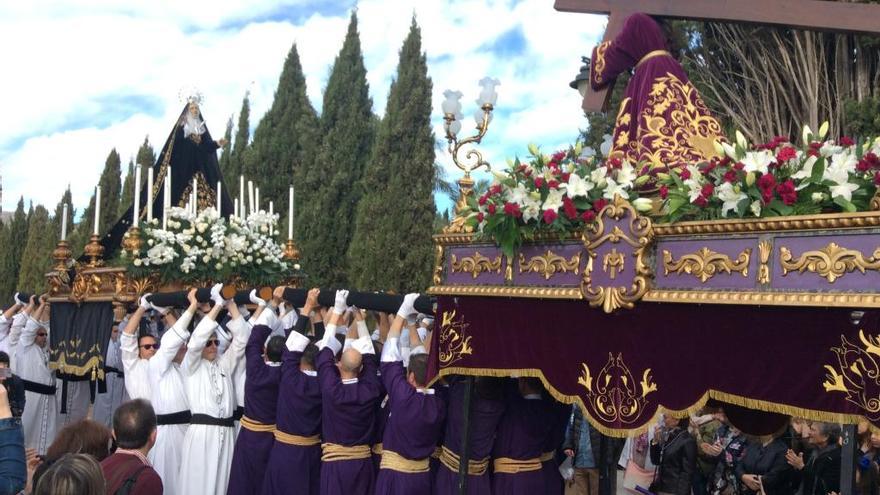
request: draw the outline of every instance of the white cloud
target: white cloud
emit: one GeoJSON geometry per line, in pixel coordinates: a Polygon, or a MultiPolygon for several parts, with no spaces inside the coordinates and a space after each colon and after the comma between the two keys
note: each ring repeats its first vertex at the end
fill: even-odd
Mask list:
{"type": "MultiPolygon", "coordinates": [[[[270,106],[281,69],[292,43],[297,43],[312,103],[320,110],[321,96],[348,23],[348,5],[306,0],[230,2],[213,2],[208,0],[121,2],[110,0],[53,0],[34,4],[9,2],[0,7],[0,45],[10,48],[0,53],[0,63],[12,77],[0,78],[0,92],[7,96],[0,125],[0,171],[3,175],[3,210],[12,209],[20,195],[52,207],[69,182],[78,208],[86,204],[109,151],[115,146],[126,163],[148,133],[157,152],[182,106],[178,91],[194,85],[207,97],[202,109],[215,136],[221,136],[227,118],[238,112],[244,92],[250,89],[252,127],[270,106]]],[[[531,140],[552,149],[573,141],[584,122],[577,94],[566,85],[578,71],[580,54],[587,53],[602,31],[603,18],[556,12],[546,0],[511,1],[363,0],[357,2],[360,34],[375,112],[384,112],[388,89],[396,70],[398,53],[414,12],[421,29],[434,87],[434,133],[442,139],[441,100],[446,87],[465,92],[465,132],[471,130],[477,81],[486,74],[502,79],[495,118],[481,148],[489,161],[502,168],[507,157],[523,153],[531,140]],[[511,31],[524,42],[519,52],[500,54],[484,48],[511,31]]],[[[456,170],[445,151],[437,159],[446,169],[456,170]]]]}

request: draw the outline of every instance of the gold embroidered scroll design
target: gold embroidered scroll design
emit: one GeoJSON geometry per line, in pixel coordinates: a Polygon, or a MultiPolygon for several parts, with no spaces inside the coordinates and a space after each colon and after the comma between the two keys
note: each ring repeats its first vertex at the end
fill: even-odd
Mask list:
{"type": "Polygon", "coordinates": [[[859,337],[862,346],[851,343],[845,336],[841,334],[841,346],[829,349],[835,354],[837,361],[836,365],[825,365],[826,375],[823,385],[826,393],[841,392],[846,395],[846,400],[860,407],[867,418],[873,421],[880,420],[880,336],[865,335],[864,330],[859,330],[859,337]]]}
{"type": "Polygon", "coordinates": [[[586,388],[587,403],[588,407],[597,418],[607,424],[627,425],[637,422],[644,412],[648,403],[646,398],[649,394],[658,390],[657,384],[652,381],[650,368],[644,370],[641,377],[641,381],[637,383],[628,367],[623,360],[622,353],[615,355],[609,353],[607,362],[597,375],[593,376],[588,365],[583,362],[581,375],[578,379],[578,384],[586,388]]]}
{"type": "Polygon", "coordinates": [[[579,266],[581,259],[580,253],[575,254],[568,260],[564,257],[556,254],[548,249],[545,253],[532,257],[527,262],[523,253],[519,253],[519,261],[518,265],[520,274],[530,272],[537,273],[543,276],[545,280],[549,280],[553,276],[558,273],[566,273],[570,271],[577,275],[579,272],[579,266]]]}
{"type": "Polygon", "coordinates": [[[596,51],[593,76],[596,83],[600,85],[603,81],[603,75],[606,65],[605,54],[611,45],[611,41],[603,41],[597,46],[596,51]]]}
{"type": "Polygon", "coordinates": [[[479,253],[479,251],[475,251],[473,256],[463,257],[459,260],[455,254],[451,254],[451,269],[453,273],[459,272],[464,273],[470,273],[472,278],[476,279],[478,275],[484,272],[490,272],[494,271],[500,274],[501,272],[502,257],[499,255],[493,259],[491,259],[479,253]]]}
{"type": "Polygon", "coordinates": [[[441,366],[447,367],[460,360],[465,356],[473,353],[473,349],[470,344],[472,337],[467,335],[467,329],[469,324],[465,322],[463,318],[456,318],[456,310],[443,312],[441,320],[438,358],[441,366]]]}
{"type": "Polygon", "coordinates": [[[743,277],[748,277],[748,268],[751,257],[751,248],[747,248],[740,253],[736,260],[732,260],[729,255],[716,252],[704,246],[695,253],[686,254],[675,260],[671,252],[663,249],[663,264],[665,276],[671,273],[680,274],[684,273],[692,275],[704,283],[719,273],[724,272],[728,274],[741,273],[743,277]]]}
{"type": "Polygon", "coordinates": [[[815,273],[832,283],[839,278],[846,274],[857,270],[863,274],[867,271],[880,271],[880,248],[875,249],[871,256],[866,258],[861,251],[844,248],[831,241],[826,247],[818,250],[806,251],[795,259],[790,249],[784,246],[780,247],[780,260],[783,276],[795,271],[799,273],[808,272],[815,273]]]}

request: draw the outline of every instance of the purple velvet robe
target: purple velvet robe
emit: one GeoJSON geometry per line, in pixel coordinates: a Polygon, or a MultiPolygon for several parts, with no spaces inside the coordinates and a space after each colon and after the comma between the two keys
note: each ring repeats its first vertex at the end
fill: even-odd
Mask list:
{"type": "MultiPolygon", "coordinates": [[[[434,451],[442,434],[442,428],[446,413],[446,404],[443,396],[439,392],[429,393],[420,392],[407,382],[406,372],[401,361],[381,362],[382,380],[389,397],[388,404],[389,412],[383,438],[383,447],[385,451],[392,451],[407,459],[414,460],[428,459],[434,451]]],[[[405,473],[387,469],[380,469],[376,484],[376,495],[390,495],[427,494],[431,492],[432,481],[430,471],[423,473],[405,473]]]]}
{"type": "MultiPolygon", "coordinates": [[[[320,434],[322,405],[320,388],[317,375],[312,376],[299,369],[302,352],[293,352],[284,347],[281,370],[282,376],[279,392],[276,421],[276,429],[284,433],[307,437],[320,434]]],[[[280,495],[290,493],[292,487],[296,487],[297,492],[306,495],[318,495],[320,492],[321,444],[306,447],[291,445],[276,440],[272,448],[262,487],[262,494],[267,495],[280,495]]]]}
{"type": "MultiPolygon", "coordinates": [[[[279,385],[282,374],[281,366],[271,366],[263,361],[263,345],[272,329],[264,325],[253,326],[246,348],[245,416],[261,424],[275,424],[279,385]]],[[[273,432],[255,432],[242,427],[237,437],[233,456],[227,495],[260,494],[267,464],[274,442],[273,432]]]]}
{"type": "MultiPolygon", "coordinates": [[[[474,390],[471,401],[470,426],[470,460],[479,460],[490,456],[495,438],[496,430],[505,408],[505,402],[501,396],[496,399],[482,396],[474,390]]],[[[450,377],[449,382],[447,419],[442,444],[456,455],[460,456],[463,420],[463,405],[465,382],[463,377],[450,377]]],[[[436,474],[434,490],[435,495],[458,495],[458,474],[441,465],[436,474]]],[[[491,467],[482,475],[468,475],[467,495],[490,495],[491,491],[491,467]]]]}
{"type": "MultiPolygon", "coordinates": [[[[382,444],[385,429],[390,411],[390,407],[388,405],[388,397],[387,397],[383,386],[382,400],[377,402],[376,419],[376,428],[375,426],[373,445],[382,444]]],[[[379,467],[381,462],[381,454],[373,452],[372,458],[375,472],[378,476],[379,467]]]]}
{"type": "MultiPolygon", "coordinates": [[[[552,418],[553,424],[549,435],[544,445],[543,453],[552,452],[556,453],[563,443],[571,414],[572,406],[558,402],[551,398],[547,401],[551,404],[552,418]]],[[[554,458],[542,463],[542,470],[544,474],[545,482],[545,488],[544,493],[548,495],[561,495],[565,492],[564,480],[559,470],[559,464],[555,456],[554,458]]]]}
{"type": "MultiPolygon", "coordinates": [[[[380,398],[381,391],[377,376],[377,357],[372,354],[363,354],[363,366],[356,383],[346,384],[342,382],[338,369],[335,364],[332,349],[324,347],[318,354],[316,360],[322,397],[322,442],[346,446],[371,445],[374,438],[376,403],[380,398]]],[[[374,490],[375,474],[371,458],[354,460],[323,462],[320,475],[322,495],[372,494],[374,490]]]]}
{"type": "Polygon", "coordinates": [[[603,42],[594,48],[591,60],[591,85],[595,91],[603,88],[624,71],[634,68],[634,73],[627,86],[616,117],[612,155],[628,159],[640,175],[659,172],[685,164],[699,162],[715,155],[713,141],[723,134],[720,125],[710,113],[678,61],[669,54],[665,35],[657,22],[648,15],[637,13],[627,18],[621,31],[613,40],[603,42]]]}
{"type": "MultiPolygon", "coordinates": [[[[498,426],[492,457],[497,458],[505,457],[520,460],[528,460],[540,457],[553,427],[554,410],[551,403],[543,399],[526,399],[514,390],[509,395],[506,409],[498,426]]],[[[544,493],[545,487],[545,475],[542,469],[534,471],[522,472],[514,474],[504,473],[493,473],[492,485],[494,494],[521,495],[544,493]]]]}

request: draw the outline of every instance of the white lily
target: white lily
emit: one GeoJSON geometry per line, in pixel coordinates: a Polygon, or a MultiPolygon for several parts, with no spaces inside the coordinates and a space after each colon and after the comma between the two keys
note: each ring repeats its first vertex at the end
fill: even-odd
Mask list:
{"type": "Polygon", "coordinates": [[[840,153],[845,149],[843,147],[836,144],[830,141],[824,143],[819,150],[820,154],[824,157],[828,157],[840,153]]]}
{"type": "Polygon", "coordinates": [[[837,197],[841,197],[848,201],[851,201],[852,193],[858,189],[858,185],[849,182],[849,172],[842,167],[828,167],[826,170],[825,178],[837,184],[830,187],[830,193],[832,198],[837,197]]]}
{"type": "Polygon", "coordinates": [[[750,209],[752,212],[756,217],[760,217],[762,209],[760,200],[754,200],[750,205],[750,209]]]}
{"type": "Polygon", "coordinates": [[[633,207],[637,210],[641,212],[650,212],[653,208],[653,201],[649,198],[644,198],[640,197],[633,201],[633,207]]]}
{"type": "Polygon", "coordinates": [[[839,177],[844,173],[848,174],[856,171],[858,160],[854,154],[847,152],[843,152],[832,155],[831,162],[827,167],[823,178],[827,178],[831,181],[830,174],[834,174],[839,177]]]}
{"type": "Polygon", "coordinates": [[[746,194],[741,191],[736,190],[732,184],[728,182],[725,182],[716,189],[716,196],[723,202],[721,212],[722,216],[726,217],[729,211],[737,209],[739,203],[748,197],[746,194]]]}
{"type": "Polygon", "coordinates": [[[572,173],[569,177],[568,183],[562,185],[565,189],[566,193],[570,198],[581,197],[587,197],[588,192],[594,188],[594,184],[591,182],[581,177],[576,174],[572,173]]]}
{"type": "MultiPolygon", "coordinates": [[[[791,176],[792,179],[806,179],[812,176],[812,169],[815,164],[818,160],[818,157],[814,156],[810,156],[804,163],[801,169],[791,176]]],[[[805,187],[809,184],[804,183],[800,185],[800,188],[805,187]]]]}
{"type": "Polygon", "coordinates": [[[735,160],[739,160],[739,157],[737,155],[736,148],[732,145],[722,141],[721,146],[724,152],[730,159],[735,160]]]}
{"type": "Polygon", "coordinates": [[[613,145],[613,136],[609,134],[605,134],[603,137],[603,141],[600,146],[600,152],[604,157],[608,157],[609,154],[613,145]]]}
{"type": "Polygon", "coordinates": [[[563,191],[558,189],[552,189],[549,193],[546,199],[543,204],[543,209],[556,211],[563,206],[563,191]]]}
{"type": "Polygon", "coordinates": [[[614,199],[615,195],[619,195],[624,198],[627,198],[628,196],[627,186],[623,184],[619,184],[614,180],[608,177],[606,189],[604,190],[603,197],[610,200],[614,199]]]}
{"type": "Polygon", "coordinates": [[[541,212],[541,206],[540,202],[530,197],[527,197],[524,202],[522,209],[523,219],[526,222],[539,219],[541,212]]]}
{"type": "Polygon", "coordinates": [[[694,202],[702,193],[702,185],[696,180],[691,178],[684,181],[684,185],[689,188],[689,201],[694,202]]]}
{"type": "Polygon", "coordinates": [[[617,170],[616,181],[619,185],[631,188],[636,177],[634,168],[628,160],[624,160],[619,170],[617,170]]]}
{"type": "Polygon", "coordinates": [[[521,206],[527,197],[529,193],[526,189],[523,184],[519,184],[514,188],[506,190],[506,198],[508,202],[515,203],[521,206]]]}
{"type": "Polygon", "coordinates": [[[607,172],[606,167],[600,166],[592,171],[590,175],[590,180],[597,185],[596,186],[601,188],[606,185],[606,180],[607,172]]]}
{"type": "Polygon", "coordinates": [[[744,164],[744,172],[759,172],[763,174],[767,173],[769,169],[769,164],[775,160],[773,153],[768,150],[764,150],[760,151],[748,151],[740,162],[744,164]]]}

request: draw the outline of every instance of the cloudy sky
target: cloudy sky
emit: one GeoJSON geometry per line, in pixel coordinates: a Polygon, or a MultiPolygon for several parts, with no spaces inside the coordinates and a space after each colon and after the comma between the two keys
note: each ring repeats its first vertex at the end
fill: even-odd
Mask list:
{"type": "MultiPolygon", "coordinates": [[[[414,12],[420,25],[434,89],[434,129],[438,138],[443,135],[440,105],[445,88],[464,92],[466,126],[469,130],[479,79],[487,74],[501,80],[496,114],[482,148],[496,168],[505,167],[505,158],[524,154],[529,141],[551,150],[573,141],[584,122],[578,94],[567,86],[579,69],[580,55],[589,51],[604,27],[604,17],[555,12],[552,0],[253,0],[243,1],[173,0],[40,0],[36,2],[3,2],[0,6],[0,62],[5,74],[0,80],[4,116],[0,121],[0,170],[3,182],[2,210],[13,210],[19,196],[53,207],[69,183],[78,211],[88,202],[110,148],[117,148],[126,164],[147,134],[158,152],[181,108],[180,92],[195,87],[204,95],[203,113],[214,136],[221,136],[227,119],[238,112],[244,93],[250,90],[252,129],[270,106],[285,56],[294,42],[298,46],[312,102],[320,112],[322,93],[345,33],[350,9],[357,5],[360,32],[375,114],[384,114],[388,89],[396,68],[399,50],[414,12]]],[[[459,176],[445,151],[437,156],[452,180],[459,176]]],[[[449,205],[448,200],[437,198],[441,208],[449,205]]]]}

